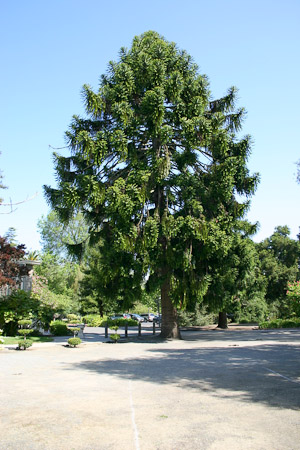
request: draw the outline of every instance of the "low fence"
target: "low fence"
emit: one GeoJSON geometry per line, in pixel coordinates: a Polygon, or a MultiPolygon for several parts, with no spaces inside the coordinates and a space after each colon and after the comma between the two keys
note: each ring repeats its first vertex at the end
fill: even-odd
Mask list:
{"type": "MultiPolygon", "coordinates": [[[[156,330],[160,328],[161,327],[154,322],[153,323],[152,330],[152,334],[154,335],[156,334],[156,330]]],[[[141,336],[142,334],[142,325],[140,321],[138,324],[138,336],[141,336]]],[[[124,329],[124,337],[127,338],[128,336],[128,324],[125,324],[124,329]]],[[[105,330],[105,338],[108,338],[108,333],[109,327],[106,323],[105,330]]],[[[150,328],[147,328],[147,332],[149,329],[150,328]]]]}

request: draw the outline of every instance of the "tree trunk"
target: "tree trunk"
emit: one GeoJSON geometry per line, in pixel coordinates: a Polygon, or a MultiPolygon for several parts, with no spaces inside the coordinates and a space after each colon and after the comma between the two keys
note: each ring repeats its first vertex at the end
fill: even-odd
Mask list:
{"type": "Polygon", "coordinates": [[[104,314],[104,310],[103,303],[102,299],[98,299],[98,306],[100,315],[102,318],[104,314]]]}
{"type": "Polygon", "coordinates": [[[178,322],[177,311],[173,304],[169,294],[170,294],[170,279],[169,277],[165,280],[161,290],[161,304],[162,318],[161,333],[160,335],[162,338],[181,339],[180,331],[179,329],[178,322]]]}
{"type": "Polygon", "coordinates": [[[226,329],[228,328],[227,321],[227,315],[225,311],[220,311],[222,312],[219,312],[218,324],[218,328],[226,329]]]}

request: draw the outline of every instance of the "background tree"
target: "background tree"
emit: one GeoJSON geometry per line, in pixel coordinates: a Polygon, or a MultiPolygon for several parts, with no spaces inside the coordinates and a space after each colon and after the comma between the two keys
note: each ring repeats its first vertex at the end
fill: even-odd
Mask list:
{"type": "Polygon", "coordinates": [[[47,295],[51,300],[50,304],[53,304],[54,312],[61,314],[76,313],[79,311],[79,302],[78,297],[79,281],[81,277],[79,265],[73,262],[61,259],[57,256],[50,253],[46,253],[41,255],[40,265],[36,266],[34,272],[37,277],[46,280],[46,285],[40,286],[36,293],[40,301],[46,303],[47,295]]]}
{"type": "Polygon", "coordinates": [[[68,222],[76,210],[80,210],[90,228],[90,244],[98,243],[100,247],[101,289],[114,298],[123,298],[128,304],[142,296],[142,283],[148,276],[147,287],[150,291],[160,288],[162,311],[162,337],[178,337],[177,308],[192,307],[202,298],[208,288],[207,261],[213,254],[226,255],[231,245],[231,231],[233,223],[245,213],[247,201],[237,201],[234,194],[250,196],[254,191],[258,177],[249,175],[246,163],[250,149],[250,137],[238,140],[235,133],[240,130],[244,111],[235,109],[236,88],[231,88],[226,96],[217,100],[212,99],[206,76],[200,75],[190,56],[154,32],[148,32],[133,39],[131,50],[121,49],[119,61],[110,63],[107,74],[102,76],[99,91],[94,93],[88,85],[83,87],[87,118],[74,117],[67,137],[71,155],[65,158],[55,153],[55,166],[58,182],[57,188],[45,187],[46,196],[62,221],[68,222]]]}
{"type": "Polygon", "coordinates": [[[9,227],[9,229],[5,232],[4,236],[9,244],[14,247],[18,246],[17,245],[17,232],[15,228],[13,227],[9,227]]]}
{"type": "Polygon", "coordinates": [[[24,244],[15,246],[10,244],[5,237],[0,237],[0,286],[7,285],[13,286],[17,284],[18,278],[23,275],[27,275],[26,267],[18,265],[18,260],[23,259],[25,254],[25,248],[24,244]]]}
{"type": "Polygon", "coordinates": [[[299,241],[290,238],[290,229],[286,226],[278,226],[272,235],[257,245],[259,256],[261,262],[262,272],[267,282],[266,295],[266,299],[270,307],[274,314],[284,318],[288,313],[288,308],[286,302],[286,293],[289,283],[293,282],[299,279],[299,269],[300,247],[299,241]]]}
{"type": "Polygon", "coordinates": [[[64,224],[59,218],[55,211],[51,211],[46,217],[43,216],[38,222],[38,227],[41,237],[42,252],[46,253],[50,253],[64,259],[72,260],[73,258],[69,251],[69,245],[73,245],[80,244],[88,238],[88,229],[82,214],[77,212],[70,220],[68,224],[64,224]]]}
{"type": "Polygon", "coordinates": [[[264,303],[265,285],[261,274],[259,257],[254,243],[249,236],[255,233],[256,229],[256,225],[252,225],[246,221],[237,221],[232,232],[232,241],[231,246],[226,255],[218,259],[218,255],[214,256],[214,261],[209,260],[209,267],[211,278],[211,282],[209,286],[208,291],[204,298],[204,302],[208,304],[211,311],[219,311],[218,327],[222,328],[227,328],[227,312],[239,319],[247,309],[248,303],[252,303],[253,308],[255,301],[264,303]]]}

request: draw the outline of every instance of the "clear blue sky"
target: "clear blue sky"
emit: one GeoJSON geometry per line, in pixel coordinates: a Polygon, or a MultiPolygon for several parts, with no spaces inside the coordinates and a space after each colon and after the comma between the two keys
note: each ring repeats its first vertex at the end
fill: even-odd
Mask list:
{"type": "Polygon", "coordinates": [[[55,185],[51,146],[64,147],[64,133],[68,128],[73,114],[83,114],[81,87],[85,82],[97,89],[100,75],[105,72],[109,60],[116,60],[121,46],[130,47],[133,37],[151,29],[156,31],[192,55],[201,72],[209,76],[212,94],[215,98],[224,95],[230,86],[235,85],[239,90],[239,106],[245,107],[248,113],[242,133],[253,135],[253,148],[249,166],[251,171],[260,173],[261,181],[248,215],[249,220],[260,223],[260,230],[254,240],[259,241],[271,235],[276,226],[288,224],[295,239],[300,227],[300,186],[296,182],[296,163],[300,158],[299,140],[300,128],[300,53],[300,0],[206,0],[153,0],[149,2],[138,0],[116,0],[108,2],[92,0],[53,0],[49,1],[17,0],[10,2],[2,0],[0,4],[0,53],[1,57],[0,90],[0,166],[7,189],[0,192],[5,202],[18,202],[39,193],[34,199],[18,206],[13,214],[3,214],[10,209],[0,206],[0,236],[11,227],[16,227],[18,242],[26,244],[28,250],[39,249],[38,219],[49,212],[41,187],[45,184],[55,185]]]}

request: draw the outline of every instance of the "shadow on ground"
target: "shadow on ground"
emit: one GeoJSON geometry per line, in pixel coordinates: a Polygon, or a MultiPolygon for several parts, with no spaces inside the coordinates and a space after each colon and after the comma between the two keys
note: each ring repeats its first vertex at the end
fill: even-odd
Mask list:
{"type": "Polygon", "coordinates": [[[294,345],[269,343],[252,347],[235,347],[213,348],[168,349],[164,347],[150,349],[146,351],[143,357],[137,358],[98,360],[84,361],[68,365],[67,370],[78,369],[100,374],[107,374],[125,379],[140,380],[151,383],[168,384],[174,384],[180,388],[201,391],[217,397],[237,397],[240,401],[266,404],[272,407],[300,410],[300,348],[294,345]]]}

